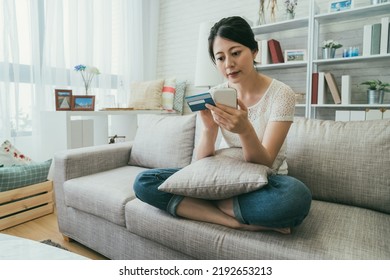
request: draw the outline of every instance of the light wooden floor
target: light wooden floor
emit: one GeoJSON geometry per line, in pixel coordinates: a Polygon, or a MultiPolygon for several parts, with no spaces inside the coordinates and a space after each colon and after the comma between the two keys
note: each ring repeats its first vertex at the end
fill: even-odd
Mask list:
{"type": "Polygon", "coordinates": [[[33,240],[40,241],[48,239],[59,244],[64,247],[70,251],[88,258],[98,260],[106,260],[107,258],[80,244],[74,241],[69,242],[65,241],[62,235],[59,231],[57,221],[57,217],[54,211],[54,213],[36,219],[13,227],[0,231],[2,233],[33,240]]]}

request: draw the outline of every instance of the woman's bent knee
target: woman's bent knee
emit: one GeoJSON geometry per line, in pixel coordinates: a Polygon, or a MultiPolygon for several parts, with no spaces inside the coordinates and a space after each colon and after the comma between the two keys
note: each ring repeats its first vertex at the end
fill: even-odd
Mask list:
{"type": "Polygon", "coordinates": [[[243,220],[249,224],[260,225],[270,227],[294,227],[300,225],[309,212],[312,198],[309,189],[301,182],[293,177],[282,175],[270,176],[268,185],[261,189],[252,193],[239,196],[236,201],[235,212],[241,215],[243,220]],[[236,211],[237,207],[239,207],[239,211],[236,211]]]}
{"type": "Polygon", "coordinates": [[[173,174],[179,170],[177,169],[151,169],[142,172],[138,174],[134,182],[133,189],[135,194],[137,198],[144,202],[166,211],[169,203],[173,195],[172,194],[160,191],[158,188],[167,179],[173,174]]]}

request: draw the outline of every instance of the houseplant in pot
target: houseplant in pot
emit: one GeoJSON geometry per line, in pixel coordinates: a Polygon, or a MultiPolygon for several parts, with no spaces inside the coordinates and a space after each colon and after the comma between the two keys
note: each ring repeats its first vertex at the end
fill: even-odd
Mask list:
{"type": "Polygon", "coordinates": [[[325,40],[327,41],[323,41],[323,47],[322,45],[323,55],[323,59],[328,59],[333,58],[335,57],[336,49],[341,48],[343,45],[333,40],[325,40]]]}
{"type": "Polygon", "coordinates": [[[368,104],[382,104],[383,102],[384,96],[384,92],[386,91],[390,91],[390,83],[383,83],[382,81],[378,80],[369,80],[361,83],[361,85],[366,85],[368,86],[367,93],[367,100],[368,104]]]}

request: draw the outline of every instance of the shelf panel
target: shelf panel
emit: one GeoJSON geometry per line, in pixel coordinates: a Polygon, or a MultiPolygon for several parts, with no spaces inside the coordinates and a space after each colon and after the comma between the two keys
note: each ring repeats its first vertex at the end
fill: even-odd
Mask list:
{"type": "Polygon", "coordinates": [[[305,18],[300,18],[296,19],[283,21],[254,27],[252,29],[255,35],[277,32],[301,28],[308,27],[308,21],[309,21],[308,17],[303,17],[305,18]]]}
{"type": "Polygon", "coordinates": [[[337,104],[324,104],[320,105],[316,104],[312,104],[311,106],[317,108],[390,108],[390,104],[351,104],[347,105],[337,104]]]}
{"type": "Polygon", "coordinates": [[[307,62],[305,61],[301,62],[295,62],[279,63],[275,64],[257,65],[255,66],[256,70],[264,70],[279,69],[298,68],[305,67],[307,66],[307,62]]]}
{"type": "Polygon", "coordinates": [[[381,55],[362,56],[343,58],[325,59],[321,59],[313,60],[313,63],[320,65],[338,64],[355,63],[369,61],[379,61],[385,59],[390,59],[390,52],[389,54],[381,55]]]}
{"type": "Polygon", "coordinates": [[[351,20],[355,20],[361,18],[366,18],[369,14],[369,18],[370,17],[389,14],[390,12],[390,2],[384,3],[362,7],[357,8],[353,8],[350,10],[343,11],[316,15],[313,18],[322,24],[327,23],[343,22],[351,20]]]}

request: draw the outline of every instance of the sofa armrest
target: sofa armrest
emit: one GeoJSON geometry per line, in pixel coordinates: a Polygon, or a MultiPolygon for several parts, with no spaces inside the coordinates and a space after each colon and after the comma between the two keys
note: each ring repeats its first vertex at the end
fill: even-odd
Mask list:
{"type": "Polygon", "coordinates": [[[72,226],[69,209],[65,204],[64,186],[65,182],[71,179],[105,171],[128,165],[130,154],[133,144],[133,142],[123,142],[125,143],[108,144],[97,146],[74,149],[57,153],[54,157],[54,186],[58,223],[60,232],[66,236],[71,237],[72,235],[72,226]]]}
{"type": "Polygon", "coordinates": [[[109,144],[75,149],[63,151],[55,154],[54,159],[54,181],[59,181],[64,182],[71,179],[109,170],[128,165],[130,153],[134,142],[123,142],[125,143],[109,144]]]}

